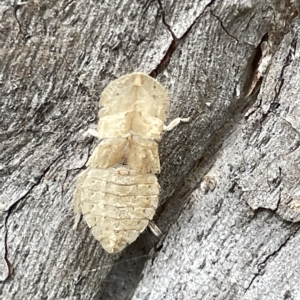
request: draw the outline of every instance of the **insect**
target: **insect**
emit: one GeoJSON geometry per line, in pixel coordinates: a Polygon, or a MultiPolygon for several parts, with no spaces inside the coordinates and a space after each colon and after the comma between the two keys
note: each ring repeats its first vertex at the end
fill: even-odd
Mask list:
{"type": "Polygon", "coordinates": [[[181,122],[188,122],[189,118],[176,118],[168,126],[164,126],[169,106],[169,97],[164,87],[156,80],[143,73],[133,73],[121,77],[108,85],[103,91],[100,98],[100,103],[98,131],[89,130],[90,134],[101,140],[86,164],[87,168],[79,176],[74,197],[74,207],[77,214],[75,228],[79,221],[81,214],[88,225],[91,229],[94,236],[108,253],[116,253],[121,251],[129,244],[136,240],[140,233],[144,231],[154,216],[158,203],[160,186],[155,175],[160,172],[160,164],[158,152],[158,141],[160,141],[163,130],[170,130],[181,122]]]}

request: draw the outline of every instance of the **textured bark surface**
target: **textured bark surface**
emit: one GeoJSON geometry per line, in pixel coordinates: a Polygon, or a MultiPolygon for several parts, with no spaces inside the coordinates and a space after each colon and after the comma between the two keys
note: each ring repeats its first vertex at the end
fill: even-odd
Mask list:
{"type": "Polygon", "coordinates": [[[273,299],[270,293],[278,293],[280,299],[297,298],[299,277],[296,272],[298,228],[298,224],[286,221],[299,221],[298,165],[299,125],[297,118],[299,86],[298,7],[291,1],[145,1],[54,1],[30,1],[17,4],[6,1],[0,3],[0,79],[1,130],[0,171],[1,184],[0,213],[0,297],[4,299],[130,299],[134,293],[146,260],[151,258],[135,294],[135,299],[218,299],[263,299],[273,299]],[[111,255],[104,252],[82,221],[77,232],[72,232],[73,218],[72,198],[76,180],[97,142],[91,138],[83,139],[81,134],[97,121],[98,96],[109,81],[132,71],[140,71],[156,76],[169,92],[171,100],[170,120],[177,116],[191,116],[191,121],[165,134],[160,145],[162,171],[159,177],[161,188],[160,205],[155,220],[167,237],[160,241],[147,231],[121,254],[111,255]],[[204,195],[200,189],[188,197],[212,166],[210,173],[217,184],[214,190],[204,195]],[[184,213],[168,233],[184,207],[184,213]],[[242,120],[247,110],[247,120],[242,120]]]}
{"type": "Polygon", "coordinates": [[[300,90],[300,34],[299,20],[295,20],[290,32],[285,35],[279,46],[272,54],[269,67],[265,73],[256,102],[243,114],[237,110],[233,115],[234,121],[228,124],[216,136],[212,148],[222,141],[222,145],[216,153],[209,149],[203,154],[204,159],[185,180],[187,187],[194,177],[203,179],[201,185],[192,195],[183,213],[178,220],[171,228],[160,251],[154,260],[148,262],[144,271],[143,278],[139,283],[133,299],[239,299],[247,300],[260,299],[300,299],[299,257],[300,227],[299,223],[300,211],[300,178],[299,174],[300,152],[300,122],[298,117],[300,108],[299,94],[300,90]],[[211,166],[204,177],[204,170],[211,166]]]}

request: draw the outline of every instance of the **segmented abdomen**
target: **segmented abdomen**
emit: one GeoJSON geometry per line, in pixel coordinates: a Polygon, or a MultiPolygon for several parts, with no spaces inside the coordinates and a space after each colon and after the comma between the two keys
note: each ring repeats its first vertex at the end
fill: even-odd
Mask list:
{"type": "Polygon", "coordinates": [[[119,165],[106,169],[90,168],[82,182],[81,190],[79,195],[81,200],[80,207],[86,221],[96,239],[99,240],[104,249],[110,253],[118,252],[134,241],[139,235],[147,227],[149,222],[153,217],[158,204],[159,185],[156,177],[153,173],[143,174],[138,174],[135,170],[131,169],[128,166],[119,165]]]}

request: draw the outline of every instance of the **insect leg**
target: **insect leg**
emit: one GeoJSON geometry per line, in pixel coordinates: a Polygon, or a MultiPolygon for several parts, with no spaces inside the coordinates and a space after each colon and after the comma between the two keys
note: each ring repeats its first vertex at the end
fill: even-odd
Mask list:
{"type": "Polygon", "coordinates": [[[81,196],[82,186],[85,179],[90,169],[88,168],[80,174],[78,178],[77,185],[74,195],[73,202],[74,206],[74,210],[76,214],[73,230],[76,230],[81,218],[82,213],[80,205],[81,203],[81,196]]]}
{"type": "Polygon", "coordinates": [[[156,237],[160,237],[162,234],[162,233],[158,226],[151,220],[150,219],[148,226],[151,231],[156,237]]]}
{"type": "Polygon", "coordinates": [[[89,135],[90,135],[99,139],[99,135],[98,131],[92,128],[90,128],[85,132],[83,134],[84,138],[85,137],[89,135]]]}
{"type": "Polygon", "coordinates": [[[173,129],[175,127],[181,122],[188,122],[190,121],[190,117],[186,118],[176,118],[170,122],[167,126],[165,124],[163,130],[165,131],[169,131],[173,129]]]}

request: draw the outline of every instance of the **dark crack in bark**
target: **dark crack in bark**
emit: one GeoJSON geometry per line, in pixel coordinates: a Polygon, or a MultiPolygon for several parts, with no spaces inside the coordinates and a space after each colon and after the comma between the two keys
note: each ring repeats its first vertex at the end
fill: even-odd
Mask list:
{"type": "Polygon", "coordinates": [[[20,33],[24,35],[22,28],[22,26],[18,18],[17,13],[21,6],[22,5],[16,4],[15,5],[13,11],[14,16],[18,24],[19,29],[18,34],[19,35],[20,33]]]}
{"type": "Polygon", "coordinates": [[[296,38],[294,38],[291,43],[291,45],[288,53],[286,57],[285,62],[280,74],[280,78],[279,85],[276,85],[275,88],[275,94],[274,101],[272,102],[276,102],[280,94],[281,90],[281,89],[284,83],[284,78],[283,80],[285,70],[291,63],[294,59],[295,55],[297,41],[296,38]]]}
{"type": "Polygon", "coordinates": [[[20,21],[17,15],[18,10],[20,9],[22,5],[26,5],[27,3],[28,2],[24,2],[19,4],[14,4],[13,10],[13,14],[18,24],[19,30],[17,34],[17,37],[20,33],[23,37],[23,40],[27,40],[32,36],[30,35],[24,30],[20,21]]]}
{"type": "Polygon", "coordinates": [[[258,270],[255,274],[251,280],[249,284],[246,288],[244,294],[245,295],[252,286],[257,277],[262,275],[264,274],[264,270],[269,260],[275,256],[280,252],[282,248],[286,246],[293,236],[297,235],[298,231],[300,230],[300,226],[298,226],[295,231],[288,235],[284,242],[273,252],[268,255],[262,262],[257,265],[258,270]]]}
{"type": "Polygon", "coordinates": [[[58,162],[62,156],[63,155],[59,155],[59,156],[55,158],[43,172],[40,176],[36,183],[32,185],[28,191],[23,196],[18,199],[8,208],[7,213],[4,224],[5,228],[4,247],[5,251],[4,256],[4,258],[6,262],[8,270],[8,275],[2,282],[6,281],[8,279],[13,275],[14,271],[14,270],[13,266],[8,257],[8,222],[9,218],[13,212],[15,210],[16,210],[20,202],[22,202],[31,192],[35,187],[39,185],[47,173],[51,168],[54,164],[58,162]]]}
{"type": "MultiPolygon", "coordinates": [[[[262,80],[264,77],[259,71],[259,67],[264,57],[262,47],[263,43],[268,41],[269,36],[268,31],[262,38],[260,42],[254,50],[252,59],[251,60],[251,65],[250,67],[253,73],[248,76],[249,80],[245,80],[251,82],[250,86],[246,89],[248,90],[245,95],[245,98],[249,97],[255,94],[256,93],[258,94],[260,90],[262,82],[262,80]]],[[[255,110],[250,112],[245,115],[246,118],[255,111],[257,107],[256,106],[255,110]]]]}
{"type": "Polygon", "coordinates": [[[238,44],[239,42],[239,41],[236,37],[229,33],[229,32],[225,27],[222,21],[219,16],[218,16],[212,11],[209,12],[217,19],[220,24],[221,28],[225,31],[227,35],[237,41],[238,44]]]}
{"type": "Polygon", "coordinates": [[[271,102],[269,109],[264,113],[262,115],[260,122],[260,127],[262,127],[262,125],[269,115],[269,113],[273,111],[274,109],[274,104],[279,102],[277,102],[277,101],[281,92],[281,90],[284,84],[284,76],[285,70],[291,63],[294,59],[294,55],[296,50],[296,44],[297,42],[295,38],[294,38],[291,43],[291,45],[289,51],[287,55],[283,66],[278,79],[278,84],[275,85],[275,94],[274,98],[271,102]]]}
{"type": "Polygon", "coordinates": [[[68,1],[65,5],[62,10],[65,11],[66,8],[74,2],[74,0],[69,0],[71,1],[68,1]]]}
{"type": "Polygon", "coordinates": [[[166,22],[165,17],[165,13],[161,0],[157,0],[162,16],[162,22],[167,29],[170,33],[173,39],[168,49],[158,65],[155,69],[151,71],[150,76],[154,77],[155,78],[166,69],[170,62],[173,54],[179,45],[182,40],[188,35],[194,26],[205,12],[206,12],[207,8],[211,6],[215,1],[216,0],[213,0],[209,3],[206,6],[202,12],[197,16],[192,24],[191,24],[180,38],[176,37],[176,36],[172,30],[170,25],[166,22]]]}
{"type": "Polygon", "coordinates": [[[165,15],[165,13],[161,0],[157,0],[158,2],[159,7],[162,15],[162,21],[163,23],[166,27],[172,36],[174,40],[178,40],[178,39],[172,30],[170,25],[166,22],[165,15]]]}

